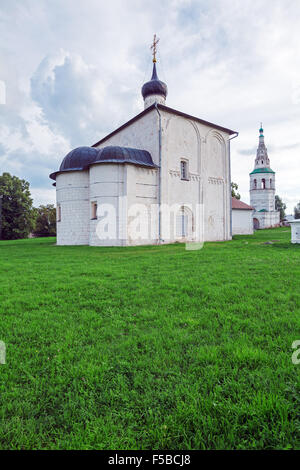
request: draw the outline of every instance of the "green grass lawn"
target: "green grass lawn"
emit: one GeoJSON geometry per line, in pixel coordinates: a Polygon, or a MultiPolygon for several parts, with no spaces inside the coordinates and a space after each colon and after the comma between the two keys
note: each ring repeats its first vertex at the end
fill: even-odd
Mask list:
{"type": "Polygon", "coordinates": [[[184,245],[122,248],[56,247],[54,238],[0,242],[0,339],[7,344],[6,365],[0,365],[0,447],[14,449],[300,449],[300,366],[292,363],[292,342],[300,339],[300,246],[290,245],[290,230],[285,228],[257,232],[254,236],[241,236],[230,242],[207,243],[201,251],[186,251],[184,245]]]}

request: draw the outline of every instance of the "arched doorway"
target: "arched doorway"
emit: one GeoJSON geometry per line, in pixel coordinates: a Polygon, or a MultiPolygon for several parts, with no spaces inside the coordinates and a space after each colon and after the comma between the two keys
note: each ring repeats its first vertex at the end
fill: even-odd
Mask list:
{"type": "Polygon", "coordinates": [[[254,230],[259,230],[259,224],[260,226],[259,221],[257,218],[256,218],[254,218],[253,221],[254,230]]]}

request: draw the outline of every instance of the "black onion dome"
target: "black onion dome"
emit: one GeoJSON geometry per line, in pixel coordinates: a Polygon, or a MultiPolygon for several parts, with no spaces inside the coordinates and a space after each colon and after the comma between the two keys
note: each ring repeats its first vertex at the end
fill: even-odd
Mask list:
{"type": "Polygon", "coordinates": [[[156,168],[156,166],[153,162],[151,155],[148,151],[126,147],[114,146],[108,146],[98,150],[98,154],[97,159],[92,163],[129,163],[141,166],[150,167],[156,168]]]}
{"type": "Polygon", "coordinates": [[[141,92],[144,99],[150,95],[160,95],[164,96],[165,99],[166,97],[168,92],[166,84],[158,79],[156,68],[156,64],[154,62],[153,68],[153,72],[151,80],[143,85],[141,92]]]}

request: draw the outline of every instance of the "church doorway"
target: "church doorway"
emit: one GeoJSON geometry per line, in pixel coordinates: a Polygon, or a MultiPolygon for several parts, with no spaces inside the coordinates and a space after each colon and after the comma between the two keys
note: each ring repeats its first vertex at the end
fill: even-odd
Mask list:
{"type": "Polygon", "coordinates": [[[254,230],[259,230],[259,224],[260,226],[259,221],[257,218],[256,218],[253,219],[254,230]]]}

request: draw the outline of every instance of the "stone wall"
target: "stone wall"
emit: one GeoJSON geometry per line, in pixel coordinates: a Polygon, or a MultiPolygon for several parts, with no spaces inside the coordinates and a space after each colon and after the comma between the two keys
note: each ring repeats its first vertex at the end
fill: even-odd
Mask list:
{"type": "Polygon", "coordinates": [[[89,245],[89,175],[88,171],[71,171],[63,173],[57,175],[56,182],[56,187],[57,207],[61,207],[61,220],[57,222],[57,245],[89,245]]]}
{"type": "Polygon", "coordinates": [[[253,211],[250,210],[234,209],[232,211],[232,234],[235,235],[252,235],[254,231],[253,228],[253,219],[252,215],[253,211]]]}

